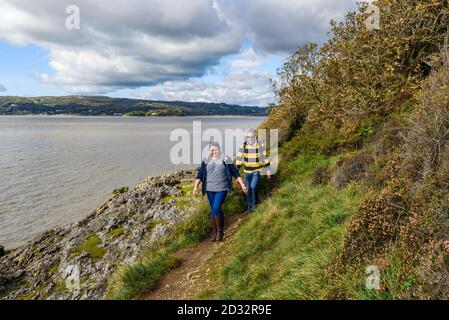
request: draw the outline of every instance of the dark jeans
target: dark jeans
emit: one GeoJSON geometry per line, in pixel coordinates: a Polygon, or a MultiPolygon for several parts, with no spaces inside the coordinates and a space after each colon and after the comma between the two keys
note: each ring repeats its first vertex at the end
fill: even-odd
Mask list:
{"type": "Polygon", "coordinates": [[[245,184],[246,185],[248,189],[247,198],[248,210],[252,210],[255,209],[257,202],[257,188],[260,176],[260,172],[254,172],[250,174],[245,172],[244,176],[245,184]]]}
{"type": "Polygon", "coordinates": [[[207,191],[208,198],[211,210],[211,217],[223,215],[222,207],[224,203],[227,193],[227,191],[217,192],[215,192],[207,191]]]}

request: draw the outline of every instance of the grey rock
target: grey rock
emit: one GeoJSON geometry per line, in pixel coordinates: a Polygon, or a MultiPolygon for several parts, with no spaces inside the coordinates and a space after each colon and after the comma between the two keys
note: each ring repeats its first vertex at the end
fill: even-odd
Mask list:
{"type": "Polygon", "coordinates": [[[14,272],[11,277],[14,280],[16,280],[22,277],[25,273],[26,272],[22,270],[18,270],[14,272]]]}

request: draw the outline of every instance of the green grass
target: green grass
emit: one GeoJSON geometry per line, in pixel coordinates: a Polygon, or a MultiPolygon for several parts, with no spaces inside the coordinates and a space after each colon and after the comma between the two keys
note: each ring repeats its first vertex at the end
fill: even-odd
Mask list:
{"type": "Polygon", "coordinates": [[[151,232],[155,229],[156,226],[161,225],[167,225],[170,223],[166,220],[151,220],[148,225],[147,229],[150,233],[151,232]]]}
{"type": "Polygon", "coordinates": [[[116,228],[115,228],[109,231],[107,234],[109,237],[116,238],[124,234],[124,231],[122,227],[118,227],[116,228]]]}
{"type": "Polygon", "coordinates": [[[163,197],[160,200],[161,202],[166,203],[170,203],[171,201],[176,199],[176,196],[172,195],[167,195],[163,197]]]}
{"type": "Polygon", "coordinates": [[[127,300],[137,298],[149,290],[164,273],[176,264],[176,260],[168,249],[160,249],[150,254],[146,253],[142,259],[137,263],[131,266],[127,267],[121,272],[119,280],[118,289],[114,289],[110,294],[109,299],[127,300]]]}
{"type": "Polygon", "coordinates": [[[200,294],[198,298],[233,299],[318,299],[326,297],[328,288],[332,285],[332,280],[326,277],[325,269],[341,251],[346,220],[353,214],[360,201],[362,190],[358,185],[351,185],[339,192],[329,185],[315,185],[311,183],[313,170],[316,166],[335,163],[335,159],[316,156],[299,156],[282,169],[285,173],[276,192],[259,206],[257,210],[245,221],[235,236],[220,249],[204,267],[214,271],[208,275],[212,285],[200,294]]]}
{"type": "Polygon", "coordinates": [[[79,246],[71,249],[71,254],[75,256],[82,254],[84,252],[88,253],[91,258],[95,261],[97,261],[103,257],[106,253],[107,251],[104,247],[100,246],[102,245],[101,239],[95,234],[91,235],[79,246]]]}
{"type": "Polygon", "coordinates": [[[124,187],[117,189],[113,190],[113,192],[112,192],[114,196],[119,196],[121,194],[125,193],[129,191],[129,187],[125,186],[124,187]]]}
{"type": "Polygon", "coordinates": [[[378,266],[380,270],[380,290],[370,290],[366,289],[365,283],[367,276],[364,269],[359,266],[356,268],[348,268],[345,273],[339,276],[338,281],[335,281],[339,292],[343,292],[345,297],[361,300],[393,300],[412,299],[410,291],[416,284],[415,276],[411,271],[415,262],[405,259],[402,251],[394,246],[393,246],[386,256],[385,260],[378,266]]]}

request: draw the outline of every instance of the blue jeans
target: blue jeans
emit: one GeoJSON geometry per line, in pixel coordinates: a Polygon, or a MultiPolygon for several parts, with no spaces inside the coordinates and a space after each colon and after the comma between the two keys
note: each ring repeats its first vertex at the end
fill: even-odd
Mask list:
{"type": "Polygon", "coordinates": [[[207,191],[208,198],[211,210],[211,213],[210,213],[212,217],[217,216],[223,215],[222,207],[224,203],[227,193],[227,191],[217,192],[207,191]]]}
{"type": "Polygon", "coordinates": [[[257,172],[249,173],[245,173],[244,175],[245,185],[247,186],[248,190],[247,198],[248,210],[252,210],[255,209],[257,201],[257,188],[260,176],[260,172],[255,171],[257,172]]]}

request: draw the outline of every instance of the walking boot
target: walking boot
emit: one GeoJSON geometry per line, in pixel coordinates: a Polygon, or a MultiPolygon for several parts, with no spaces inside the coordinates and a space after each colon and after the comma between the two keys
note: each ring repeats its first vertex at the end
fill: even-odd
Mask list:
{"type": "Polygon", "coordinates": [[[214,218],[216,218],[217,230],[217,236],[216,241],[223,241],[224,233],[224,218],[223,214],[222,214],[218,216],[214,218]]]}
{"type": "Polygon", "coordinates": [[[211,216],[212,233],[211,240],[213,242],[217,241],[217,224],[214,216],[211,216]]]}

